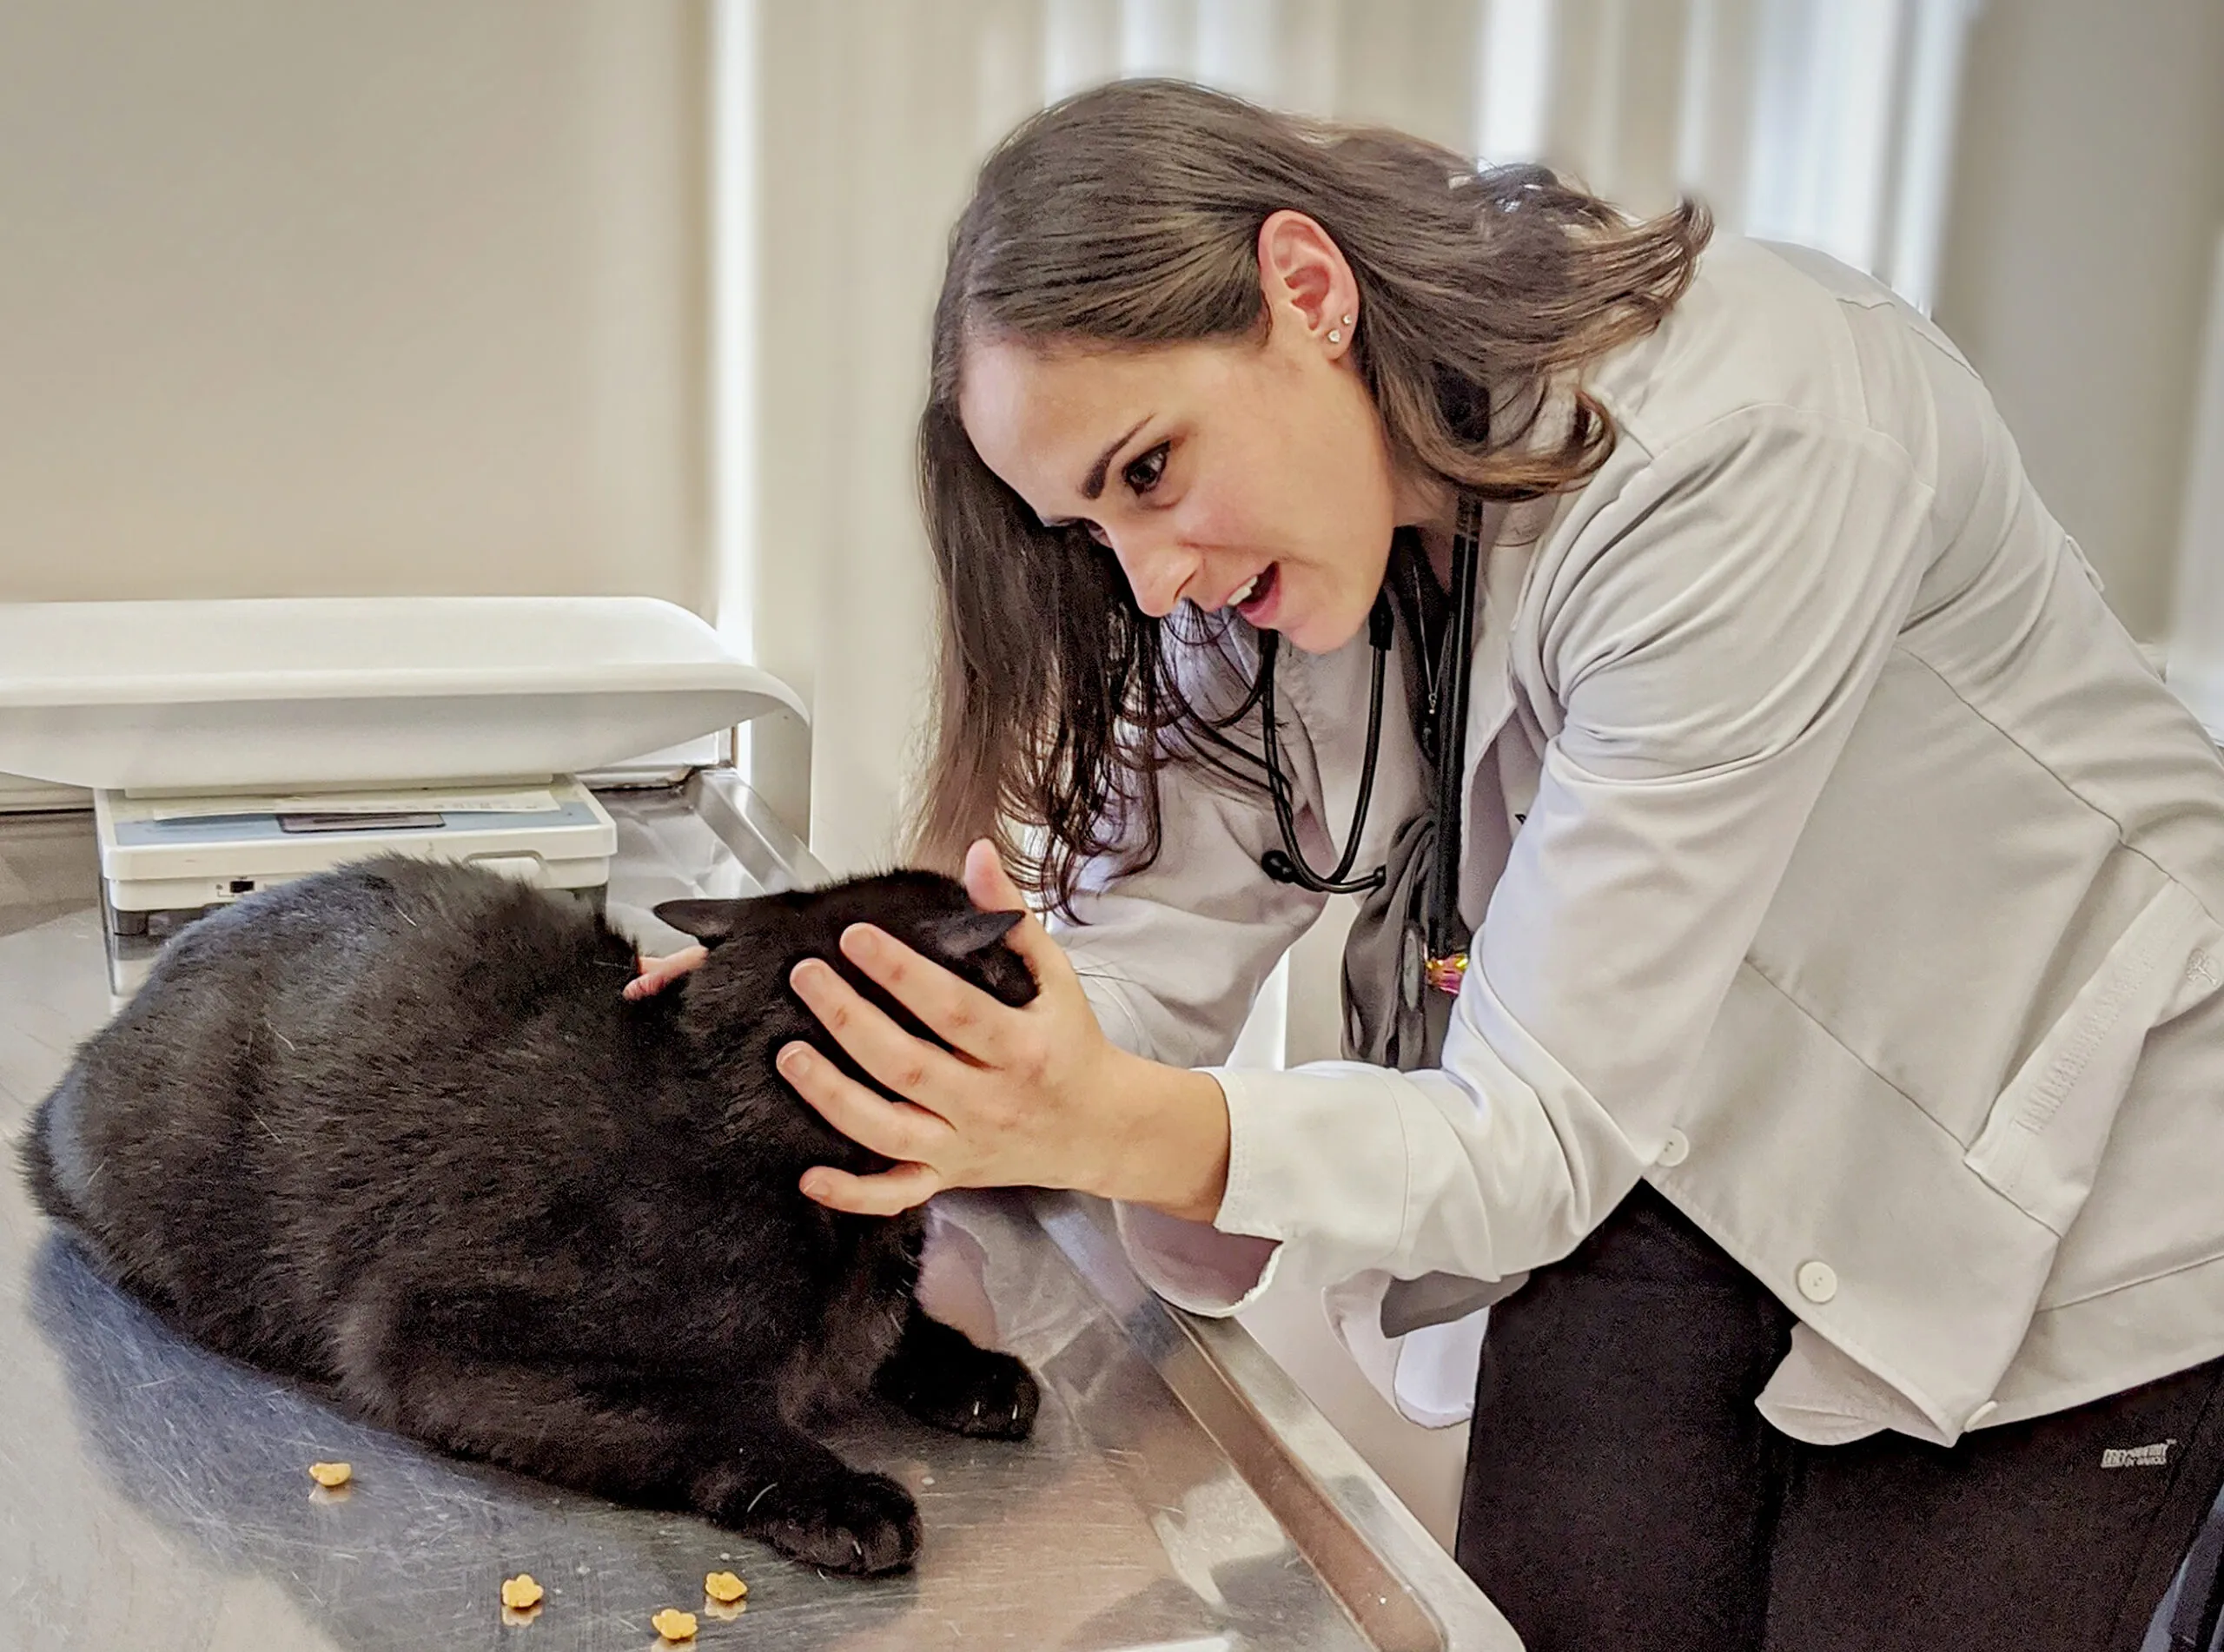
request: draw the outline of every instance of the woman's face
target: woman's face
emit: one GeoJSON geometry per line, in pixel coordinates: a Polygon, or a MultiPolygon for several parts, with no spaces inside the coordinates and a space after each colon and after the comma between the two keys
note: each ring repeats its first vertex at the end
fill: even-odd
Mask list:
{"type": "MultiPolygon", "coordinates": [[[[1393,527],[1421,508],[1400,489],[1381,419],[1354,365],[1344,314],[1356,313],[1340,256],[1328,245],[1333,271],[1301,248],[1275,261],[1273,219],[1261,234],[1261,266],[1271,327],[1268,337],[1139,348],[978,340],[967,351],[960,388],[960,417],[981,459],[1049,525],[1078,521],[1115,553],[1142,611],[1162,617],[1185,598],[1207,611],[1230,607],[1312,653],[1337,649],[1360,631],[1382,580],[1393,527]]],[[[1326,244],[1318,227],[1291,213],[1297,224],[1326,244]]]]}

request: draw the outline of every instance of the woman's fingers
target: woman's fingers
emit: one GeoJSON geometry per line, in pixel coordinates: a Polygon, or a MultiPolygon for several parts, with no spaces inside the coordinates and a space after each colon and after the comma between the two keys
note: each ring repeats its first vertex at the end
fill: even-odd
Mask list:
{"type": "Polygon", "coordinates": [[[943,1188],[939,1177],[930,1166],[917,1162],[899,1164],[889,1171],[863,1177],[825,1166],[817,1166],[805,1173],[799,1185],[806,1196],[828,1207],[859,1215],[892,1216],[922,1203],[943,1188]]]}
{"type": "MultiPolygon", "coordinates": [[[[1001,1046],[996,1033],[998,1018],[1009,1009],[986,993],[871,924],[856,923],[845,929],[839,941],[843,952],[945,1042],[975,1061],[994,1063],[1001,1046]]],[[[867,1063],[869,1069],[902,1094],[915,1094],[867,1063]]],[[[894,1029],[923,1053],[931,1047],[894,1029]]]]}
{"type": "Polygon", "coordinates": [[[882,1216],[914,1206],[945,1186],[986,1185],[1080,1186],[1075,1167],[1102,1156],[1076,1137],[1090,1121],[1071,1106],[1071,1089],[1102,1076],[1103,1038],[1065,953],[1031,915],[992,850],[984,843],[968,853],[968,892],[978,909],[1018,916],[1018,924],[960,925],[948,934],[949,945],[1011,943],[1033,970],[1042,991],[1032,1004],[1016,1008],[871,924],[852,924],[839,938],[842,969],[823,959],[806,959],[789,974],[793,988],[841,1047],[832,1058],[794,1044],[781,1053],[781,1072],[834,1128],[895,1166],[870,1177],[816,1166],[802,1180],[805,1194],[834,1209],[882,1216]]]}
{"type": "MultiPolygon", "coordinates": [[[[1002,1067],[1023,1052],[1025,1022],[1017,1011],[870,924],[852,924],[841,936],[842,951],[951,1047],[983,1066],[1002,1067]]],[[[1075,984],[1071,967],[1057,943],[1026,909],[1023,898],[988,840],[979,840],[969,849],[964,870],[968,895],[981,911],[1020,913],[1020,920],[999,944],[1008,944],[1019,953],[1047,994],[1054,982],[1075,984]]]]}
{"type": "Polygon", "coordinates": [[[672,981],[698,967],[708,958],[708,949],[698,943],[662,957],[645,957],[639,959],[639,975],[623,988],[623,996],[630,1000],[638,1000],[652,995],[672,981]]]}
{"type": "Polygon", "coordinates": [[[1004,867],[991,841],[983,837],[970,844],[965,857],[963,882],[975,907],[986,911],[1025,909],[1024,895],[1004,867]]]}
{"type": "MultiPolygon", "coordinates": [[[[981,910],[1026,910],[1023,895],[997,856],[993,843],[986,838],[976,841],[968,849],[964,867],[964,881],[970,897],[981,910]]],[[[1007,942],[1027,961],[1041,988],[1047,992],[1054,981],[1071,978],[1071,966],[1063,950],[1031,912],[1027,914],[1008,935],[1007,942]]]]}
{"type": "Polygon", "coordinates": [[[841,1133],[884,1158],[902,1162],[926,1157],[947,1134],[947,1127],[933,1113],[906,1101],[892,1101],[842,1072],[835,1063],[808,1045],[798,1042],[785,1046],[777,1059],[778,1070],[799,1095],[841,1133]]]}
{"type": "Polygon", "coordinates": [[[791,972],[790,982],[807,1007],[857,1064],[889,1090],[916,1101],[930,1104],[937,1077],[943,1076],[952,1059],[947,1053],[910,1034],[861,995],[822,959],[807,959],[791,972]]]}
{"type": "Polygon", "coordinates": [[[890,1216],[923,1202],[943,1186],[937,1172],[909,1155],[927,1151],[948,1131],[934,1115],[907,1102],[892,1102],[845,1074],[818,1052],[799,1043],[788,1046],[778,1058],[778,1069],[803,1098],[845,1136],[897,1163],[889,1171],[862,1177],[829,1166],[813,1166],[800,1180],[804,1195],[828,1207],[861,1215],[890,1216]]]}

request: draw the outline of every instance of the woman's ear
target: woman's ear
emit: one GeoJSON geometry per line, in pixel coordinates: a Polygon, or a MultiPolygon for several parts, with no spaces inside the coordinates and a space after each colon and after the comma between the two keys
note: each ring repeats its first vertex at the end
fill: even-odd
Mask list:
{"type": "Polygon", "coordinates": [[[1350,343],[1358,305],[1357,282],[1340,248],[1318,222],[1303,213],[1284,208],[1268,215],[1259,232],[1257,254],[1262,297],[1275,330],[1293,324],[1307,343],[1340,355],[1350,343]]]}
{"type": "Polygon", "coordinates": [[[665,902],[652,909],[653,915],[666,925],[691,936],[706,948],[714,948],[733,935],[747,902],[732,900],[689,899],[665,902]]]}

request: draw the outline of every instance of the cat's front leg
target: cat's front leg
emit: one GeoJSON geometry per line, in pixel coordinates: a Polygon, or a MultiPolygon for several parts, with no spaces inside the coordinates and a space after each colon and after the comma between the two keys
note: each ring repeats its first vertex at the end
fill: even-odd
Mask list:
{"type": "Polygon", "coordinates": [[[462,1315],[453,1300],[429,1310],[370,1280],[346,1311],[334,1344],[343,1393],[373,1419],[444,1449],[494,1462],[619,1501],[689,1508],[825,1570],[869,1576],[909,1568],[920,1545],[920,1521],[910,1495],[885,1477],[858,1472],[780,1417],[771,1385],[707,1396],[698,1384],[659,1379],[670,1374],[637,1369],[612,1388],[610,1374],[505,1361],[475,1343],[467,1324],[500,1324],[497,1315],[462,1315]]]}
{"type": "Polygon", "coordinates": [[[766,1542],[786,1555],[830,1571],[864,1576],[909,1569],[921,1544],[921,1526],[916,1505],[905,1490],[884,1476],[853,1470],[827,1448],[768,1414],[725,1444],[693,1481],[691,1499],[705,1517],[766,1542]]]}
{"type": "Polygon", "coordinates": [[[1022,1363],[1010,1355],[977,1347],[959,1332],[927,1316],[916,1301],[911,1301],[900,1340],[875,1375],[875,1389],[919,1420],[963,1435],[1022,1440],[1030,1433],[1039,1406],[1039,1387],[1022,1363]]]}

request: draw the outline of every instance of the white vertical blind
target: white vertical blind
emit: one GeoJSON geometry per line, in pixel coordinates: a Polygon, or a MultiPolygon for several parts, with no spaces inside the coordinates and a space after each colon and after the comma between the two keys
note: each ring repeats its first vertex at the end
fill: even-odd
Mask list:
{"type": "Polygon", "coordinates": [[[2181,527],[2177,567],[2176,622],[2169,649],[2168,680],[2220,742],[2224,743],[2224,234],[2216,242],[2181,527]]]}
{"type": "Polygon", "coordinates": [[[716,584],[714,621],[724,634],[746,646],[753,640],[757,542],[753,503],[759,496],[759,336],[764,326],[760,279],[760,199],[757,124],[762,100],[758,68],[759,32],[755,4],[740,0],[712,10],[709,27],[714,86],[709,134],[711,256],[714,299],[707,322],[713,358],[709,394],[712,480],[710,510],[716,584]]]}

